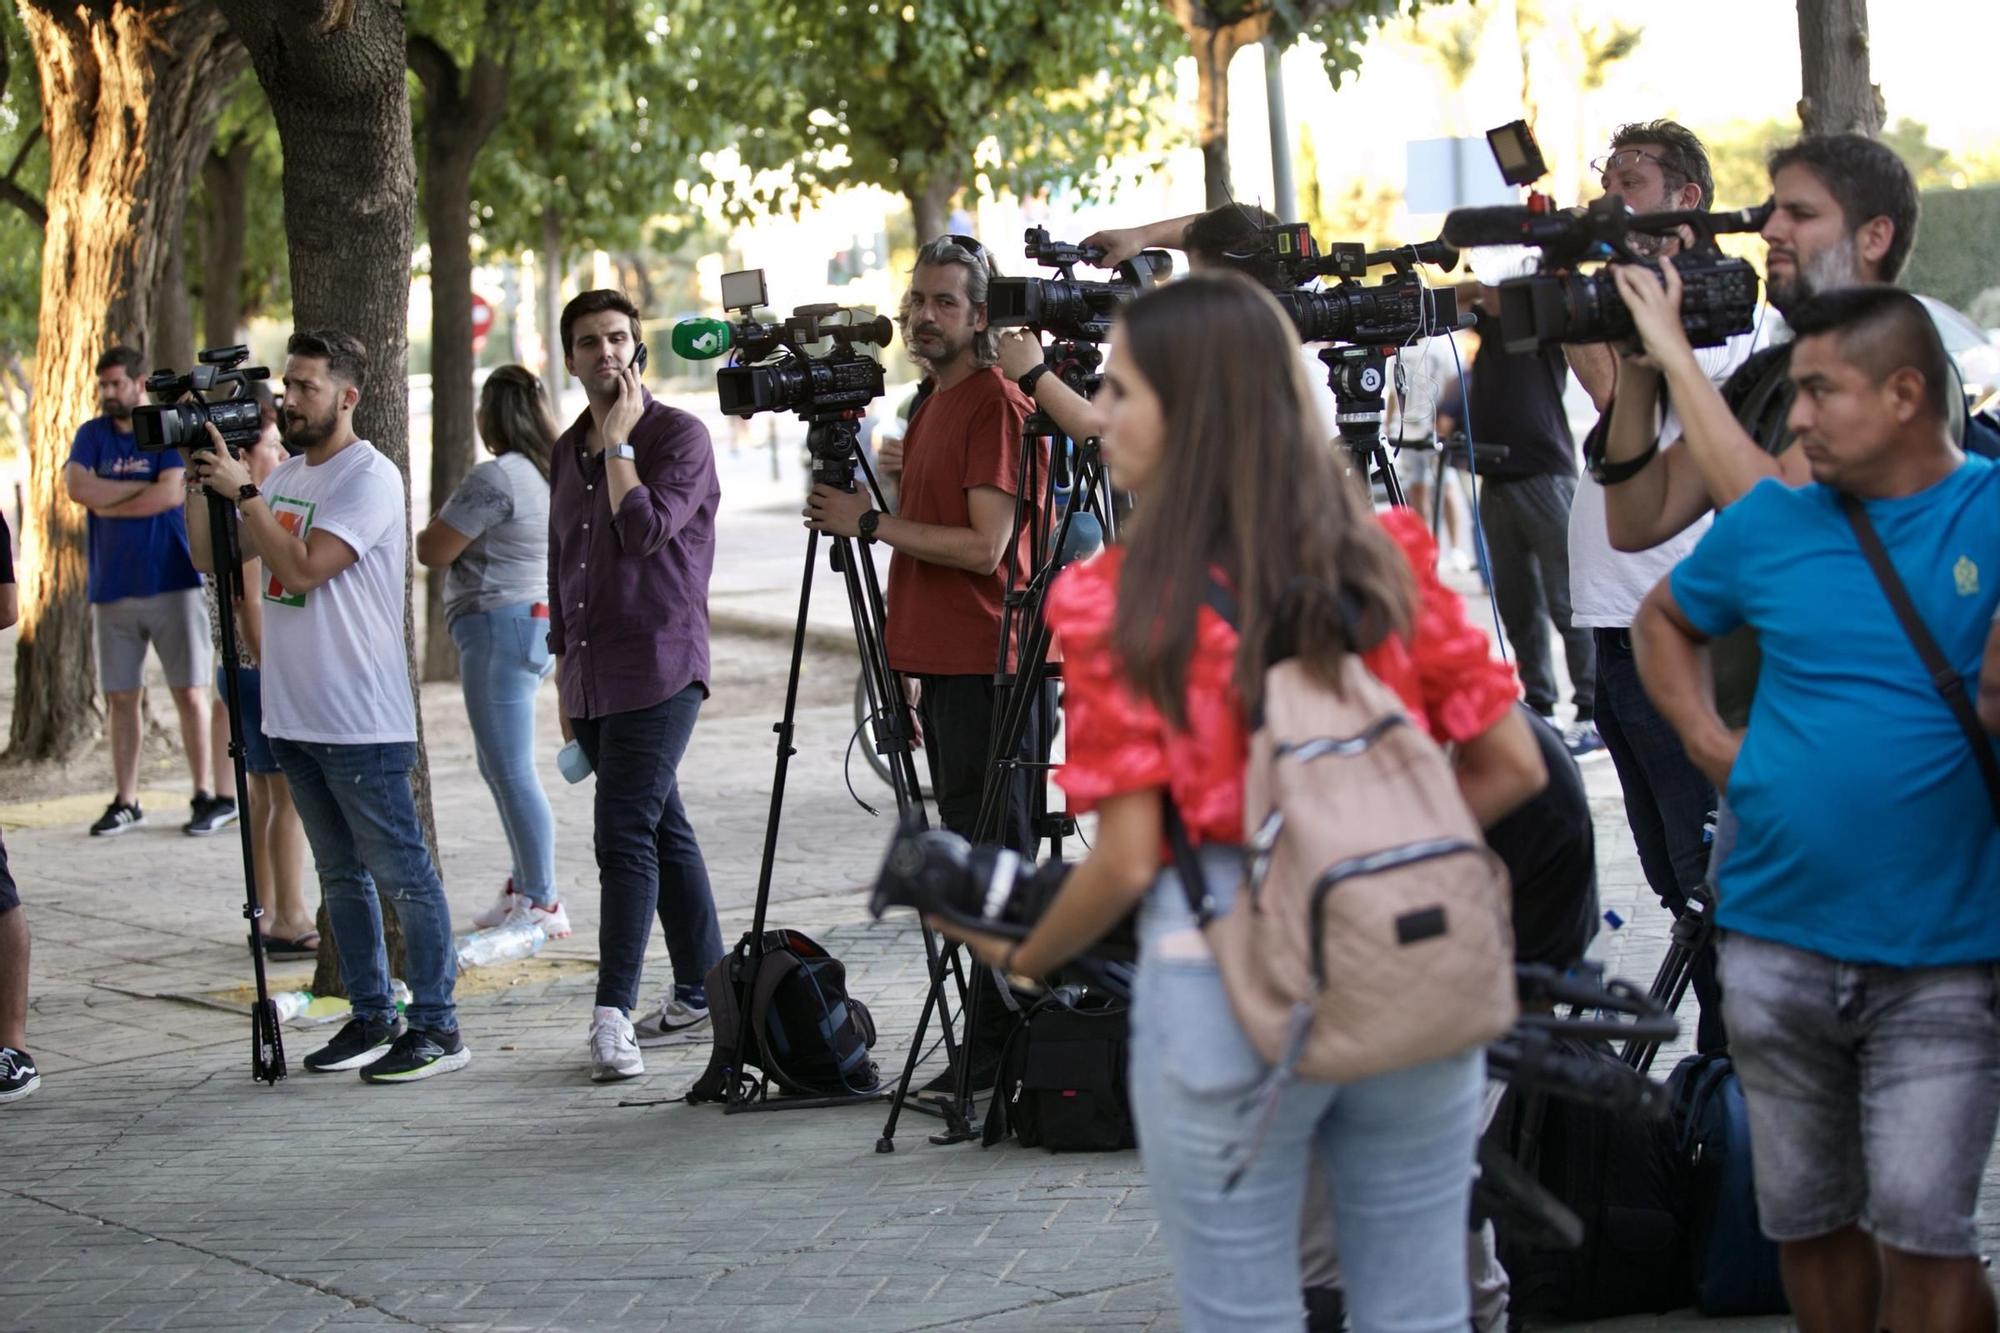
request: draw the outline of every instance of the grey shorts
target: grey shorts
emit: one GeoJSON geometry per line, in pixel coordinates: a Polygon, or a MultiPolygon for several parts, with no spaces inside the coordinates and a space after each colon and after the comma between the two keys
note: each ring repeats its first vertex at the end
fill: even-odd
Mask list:
{"type": "Polygon", "coordinates": [[[206,688],[213,667],[205,603],[199,587],[92,605],[101,687],[108,694],[142,689],[146,651],[149,643],[158,652],[167,684],[173,688],[206,688]]]}
{"type": "Polygon", "coordinates": [[[1775,1241],[1805,1241],[1857,1223],[1883,1244],[1911,1254],[1951,1258],[1977,1254],[1975,1212],[2000,1113],[2000,969],[1993,964],[1911,969],[1845,963],[1767,940],[1731,933],[1721,944],[1720,971],[1732,1056],[1745,1091],[1752,1138],[1756,1192],[1762,1230],[1775,1241]]]}

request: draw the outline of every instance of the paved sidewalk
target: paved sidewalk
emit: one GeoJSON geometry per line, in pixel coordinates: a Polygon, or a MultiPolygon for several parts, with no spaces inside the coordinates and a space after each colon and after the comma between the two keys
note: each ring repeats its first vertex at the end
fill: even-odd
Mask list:
{"type": "MultiPolygon", "coordinates": [[[[893,1155],[876,1153],[883,1107],[735,1116],[676,1103],[706,1059],[705,1043],[647,1053],[648,1077],[613,1087],[588,1082],[584,1043],[593,989],[597,914],[589,845],[590,788],[560,781],[549,742],[542,772],[557,814],[560,881],[578,933],[532,960],[478,971],[461,981],[461,1020],[475,1059],[467,1071],[413,1087],[369,1088],[351,1075],[306,1076],[297,1062],[328,1029],[286,1029],[291,1079],[273,1089],[250,1083],[246,1018],[227,996],[248,981],[235,841],[186,839],[169,820],[109,841],[82,835],[99,795],[0,809],[36,941],[30,1041],[48,1076],[40,1093],[0,1115],[0,1326],[33,1330],[180,1328],[301,1330],[406,1327],[457,1331],[632,1328],[686,1330],[1171,1329],[1179,1327],[1148,1193],[1134,1154],[1072,1156],[926,1143],[934,1120],[906,1116],[893,1155]]],[[[860,897],[890,830],[854,807],[841,774],[854,670],[851,648],[811,652],[774,882],[775,922],[810,929],[848,963],[854,990],[878,1015],[883,1063],[899,1065],[922,998],[922,946],[911,921],[867,922],[860,897]]],[[[770,636],[717,638],[717,692],[695,734],[682,777],[732,942],[748,924],[769,793],[785,652],[770,636]]],[[[447,889],[461,927],[507,873],[496,813],[475,769],[456,687],[424,691],[447,889]]],[[[1663,949],[1667,921],[1642,884],[1607,760],[1586,765],[1598,824],[1605,904],[1628,923],[1600,946],[1618,972],[1644,983],[1663,949]]],[[[797,529],[774,513],[731,528],[735,609],[745,625],[788,631],[797,587],[764,574],[803,557],[797,529]]],[[[1702,1321],[1687,1317],[1617,1321],[1615,1328],[1776,1329],[1784,1320],[1702,1321]]],[[[878,806],[888,794],[856,756],[853,785],[878,806]]],[[[152,809],[179,809],[178,777],[164,768],[152,809]]],[[[649,997],[669,979],[657,937],[646,978],[649,997]]],[[[309,964],[274,967],[278,987],[305,985],[309,964]]],[[[553,690],[543,691],[542,736],[554,737],[553,690]]],[[[838,621],[814,642],[842,643],[838,621]]]]}

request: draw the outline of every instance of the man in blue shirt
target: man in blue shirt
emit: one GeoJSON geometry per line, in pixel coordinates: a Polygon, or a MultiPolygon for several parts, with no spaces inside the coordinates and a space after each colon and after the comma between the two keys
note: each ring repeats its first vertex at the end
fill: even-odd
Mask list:
{"type": "Polygon", "coordinates": [[[2000,596],[2000,469],[1952,444],[1949,360],[1921,303],[1895,288],[1869,285],[1821,295],[1792,313],[1790,426],[1814,479],[1797,490],[1767,478],[1722,512],[1694,552],[1650,594],[1634,627],[1643,679],[1656,705],[1736,811],[1740,835],[1718,875],[1724,1012],[1750,1113],[1761,1226],[1781,1247],[1786,1288],[1802,1329],[1993,1328],[1995,1306],[1977,1256],[1974,1212],[2000,1109],[2000,910],[2000,835],[1973,749],[1898,621],[1841,507],[1842,493],[1859,500],[1925,624],[1960,675],[1974,681],[2000,596]],[[1755,632],[1763,658],[1746,730],[1732,730],[1717,712],[1705,645],[1743,625],[1755,632]]]}
{"type": "Polygon", "coordinates": [[[183,508],[185,465],[177,451],[140,452],[134,446],[132,414],[143,398],[143,359],[137,350],[120,346],[105,352],[95,367],[102,414],[79,428],[63,474],[68,496],[88,510],[88,592],[111,731],[115,788],[114,799],[89,831],[94,836],[113,836],[145,822],[137,800],[143,676],[148,643],[157,651],[174,700],[194,788],[191,816],[183,831],[196,836],[211,834],[237,818],[235,800],[212,795],[208,689],[211,659],[201,580],[191,561],[183,508]]]}

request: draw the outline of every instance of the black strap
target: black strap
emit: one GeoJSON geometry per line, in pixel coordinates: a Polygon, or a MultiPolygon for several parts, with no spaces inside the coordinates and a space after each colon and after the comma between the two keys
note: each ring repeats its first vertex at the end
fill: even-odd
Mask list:
{"type": "Polygon", "coordinates": [[[1182,882],[1185,897],[1199,925],[1206,926],[1215,916],[1214,905],[1207,889],[1207,881],[1199,858],[1192,845],[1170,790],[1163,788],[1161,794],[1164,826],[1168,836],[1176,869],[1182,882]]]}
{"type": "Polygon", "coordinates": [[[1980,723],[1962,675],[1950,664],[1922,620],[1861,502],[1845,492],[1839,494],[1841,507],[1853,529],[1863,553],[1889,601],[1904,632],[1916,650],[1934,685],[1971,745],[1996,818],[2000,822],[2000,759],[1996,759],[1993,741],[1980,723]]]}

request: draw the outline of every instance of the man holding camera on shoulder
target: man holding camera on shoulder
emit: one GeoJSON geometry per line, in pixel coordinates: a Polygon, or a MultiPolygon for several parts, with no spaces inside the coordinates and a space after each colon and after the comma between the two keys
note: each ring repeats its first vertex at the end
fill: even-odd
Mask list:
{"type": "MultiPolygon", "coordinates": [[[[998,367],[997,334],[988,326],[987,293],[996,269],[983,244],[955,234],[931,241],[920,249],[898,320],[910,352],[928,372],[928,389],[913,410],[905,438],[884,443],[879,459],[883,473],[901,478],[898,513],[877,512],[867,491],[814,486],[804,512],[809,529],[890,545],[885,637],[889,665],[914,685],[916,707],[941,821],[951,831],[974,837],[985,782],[995,757],[989,753],[1009,542],[1014,539],[1022,430],[1031,406],[998,367]]],[[[1030,750],[1042,704],[1036,701],[1024,730],[1000,844],[1032,857],[1037,837],[1032,825],[1033,790],[1043,779],[1030,750]]],[[[981,1032],[974,1035],[974,1087],[989,1086],[1007,1011],[982,979],[981,1032]]],[[[1016,544],[1018,577],[1026,578],[1038,497],[1030,494],[1016,544]]]]}
{"type": "MultiPolygon", "coordinates": [[[[1606,522],[1607,490],[1588,471],[1579,479],[1569,515],[1570,597],[1574,622],[1593,635],[1597,667],[1597,727],[1619,776],[1627,819],[1649,887],[1678,920],[1707,875],[1710,852],[1706,832],[1717,803],[1715,789],[1688,758],[1679,738],[1654,707],[1637,676],[1630,629],[1645,594],[1692,550],[1708,525],[1705,517],[1650,550],[1626,551],[1613,546],[1606,522]]],[[[1707,154],[1698,136],[1672,120],[1657,120],[1619,126],[1604,158],[1593,164],[1606,195],[1617,195],[1637,214],[1713,209],[1714,182],[1707,154]]],[[[1606,343],[1565,346],[1572,371],[1605,417],[1595,429],[1603,433],[1619,377],[1618,354],[1606,343]]],[[[1725,1041],[1712,945],[1703,948],[1693,963],[1692,982],[1699,1009],[1697,1050],[1717,1050],[1725,1041]]],[[[1741,333],[1721,346],[1693,350],[1703,377],[1720,386],[1750,356],[1756,335],[1741,333]]],[[[1666,256],[1679,252],[1683,237],[1634,234],[1633,248],[1666,256]]],[[[1666,403],[1659,434],[1668,450],[1682,434],[1674,406],[1666,403]]]]}
{"type": "MultiPolygon", "coordinates": [[[[286,348],[284,442],[299,453],[278,466],[260,488],[211,424],[210,447],[192,453],[188,465],[203,488],[236,505],[243,556],[263,561],[263,724],[313,849],[353,1017],[326,1046],[303,1059],[311,1073],[358,1069],[365,1082],[413,1082],[464,1067],[472,1057],[459,1035],[453,996],[457,960],[443,887],[422,830],[409,781],[416,761],[416,711],[406,666],[404,594],[409,523],[402,476],[394,464],[352,429],[367,373],[366,350],[352,334],[328,329],[295,331],[286,348]],[[392,999],[378,892],[391,898],[404,932],[410,999],[406,1026],[392,999]]],[[[211,551],[208,505],[190,502],[186,514],[194,550],[211,551]]]]}

